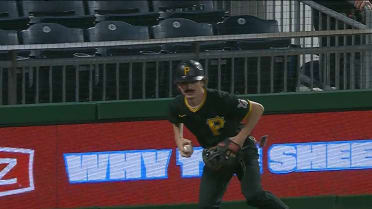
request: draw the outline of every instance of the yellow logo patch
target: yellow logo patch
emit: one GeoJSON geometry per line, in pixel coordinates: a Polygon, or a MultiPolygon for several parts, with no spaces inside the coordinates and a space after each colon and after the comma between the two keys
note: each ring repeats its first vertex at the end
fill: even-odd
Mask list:
{"type": "Polygon", "coordinates": [[[190,69],[190,67],[184,67],[184,74],[185,76],[189,73],[190,69]]]}
{"type": "Polygon", "coordinates": [[[209,127],[213,134],[213,135],[217,136],[221,134],[219,131],[219,129],[223,128],[225,124],[225,122],[224,117],[217,116],[213,118],[209,118],[207,121],[207,123],[209,127]]]}

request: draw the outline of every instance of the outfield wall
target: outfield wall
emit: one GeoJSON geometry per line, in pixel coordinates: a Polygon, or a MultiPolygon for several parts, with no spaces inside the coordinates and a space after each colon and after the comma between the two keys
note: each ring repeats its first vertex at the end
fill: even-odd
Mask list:
{"type": "MultiPolygon", "coordinates": [[[[171,126],[165,119],[168,99],[160,100],[133,101],[17,106],[5,106],[0,108],[0,157],[0,205],[10,208],[67,208],[119,206],[162,205],[184,204],[189,207],[197,202],[198,186],[203,165],[201,158],[201,150],[192,135],[187,131],[184,135],[193,140],[196,147],[192,158],[188,159],[181,158],[174,145],[171,126]]],[[[372,131],[371,127],[372,109],[372,91],[314,93],[250,96],[245,97],[260,102],[265,106],[266,113],[255,129],[253,135],[258,136],[269,134],[270,140],[266,147],[260,151],[260,161],[264,187],[295,205],[298,198],[309,197],[327,197],[327,201],[332,207],[341,201],[340,196],[357,195],[371,201],[368,195],[372,194],[372,182],[368,180],[372,173],[372,131]]],[[[243,200],[237,179],[233,179],[224,199],[236,208],[243,200]]]]}

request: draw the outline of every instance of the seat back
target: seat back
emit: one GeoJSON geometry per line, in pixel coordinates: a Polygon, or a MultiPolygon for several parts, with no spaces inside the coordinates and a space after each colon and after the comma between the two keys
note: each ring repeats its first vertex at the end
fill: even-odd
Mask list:
{"type": "MultiPolygon", "coordinates": [[[[276,56],[272,58],[268,57],[261,57],[259,60],[258,57],[252,57],[247,60],[249,68],[248,75],[249,79],[248,82],[251,86],[248,93],[271,93],[271,86],[273,83],[273,92],[280,92],[284,90],[284,84],[288,85],[285,87],[287,91],[295,91],[297,84],[297,71],[296,69],[298,61],[298,56],[294,55],[295,56],[276,56]],[[259,67],[260,76],[259,77],[256,69],[259,67]],[[271,83],[270,77],[273,76],[274,81],[271,83]],[[284,83],[284,75],[288,79],[284,83]],[[274,66],[275,71],[271,71],[272,66],[274,66]],[[258,88],[258,82],[260,82],[260,88],[258,88]]],[[[225,19],[224,21],[217,24],[217,30],[219,35],[242,34],[279,33],[278,21],[274,20],[265,20],[254,16],[246,15],[241,15],[239,16],[232,16],[225,19]]],[[[245,50],[251,50],[288,47],[296,47],[291,45],[291,39],[275,39],[277,38],[263,39],[258,38],[254,39],[232,41],[229,43],[232,49],[245,50]]]]}
{"type": "Polygon", "coordinates": [[[81,0],[65,1],[51,0],[45,1],[47,0],[38,1],[40,0],[36,1],[19,1],[22,3],[22,7],[24,15],[29,16],[33,16],[37,17],[44,16],[78,16],[85,15],[85,11],[83,1],[81,0]]]}
{"type": "Polygon", "coordinates": [[[132,1],[134,0],[126,1],[89,1],[91,0],[87,1],[89,13],[92,15],[97,14],[105,15],[106,14],[118,14],[139,13],[143,13],[148,12],[150,11],[149,6],[149,4],[147,0],[138,0],[132,1]]]}
{"type": "Polygon", "coordinates": [[[15,45],[19,44],[18,35],[17,36],[17,31],[13,30],[0,30],[0,45],[15,45]]]}
{"type": "MultiPolygon", "coordinates": [[[[23,39],[23,44],[45,44],[68,43],[76,43],[84,42],[84,33],[83,29],[75,28],[69,28],[59,24],[55,23],[38,23],[31,25],[28,29],[21,31],[21,35],[23,39]]],[[[51,49],[31,50],[29,56],[36,58],[58,58],[79,57],[92,55],[97,50],[89,48],[69,48],[65,48],[51,49]]]]}
{"type": "Polygon", "coordinates": [[[0,1],[0,29],[5,30],[14,30],[19,31],[26,28],[29,22],[29,18],[23,16],[19,13],[17,1],[15,0],[11,1],[5,0],[7,1],[0,1]]]}
{"type": "Polygon", "coordinates": [[[212,10],[213,8],[213,1],[209,0],[159,0],[152,0],[154,12],[155,11],[160,11],[179,10],[189,11],[192,10],[212,10]]]}
{"type": "Polygon", "coordinates": [[[21,31],[22,36],[24,44],[45,44],[64,43],[83,42],[84,40],[83,30],[75,28],[68,28],[62,25],[54,23],[38,23],[33,25],[32,25],[26,30],[21,31]]]}
{"type": "Polygon", "coordinates": [[[207,23],[198,23],[191,20],[186,19],[182,18],[172,18],[161,21],[159,24],[152,27],[153,34],[155,38],[170,38],[183,37],[204,36],[209,36],[214,35],[212,25],[207,23]]]}
{"type": "Polygon", "coordinates": [[[124,22],[118,21],[105,21],[98,23],[93,27],[88,29],[88,36],[90,41],[107,41],[128,40],[142,40],[149,39],[149,34],[148,27],[144,26],[134,26],[124,22]]]}
{"type": "MultiPolygon", "coordinates": [[[[0,30],[0,45],[18,45],[19,43],[19,41],[17,31],[13,30],[0,30]]],[[[10,60],[12,59],[12,55],[7,51],[0,51],[0,60],[2,61],[6,60],[10,60]]],[[[22,54],[19,56],[21,56],[25,55],[23,52],[18,52],[18,54],[22,54]]],[[[27,56],[27,53],[26,55],[27,56]]]]}
{"type": "MultiPolygon", "coordinates": [[[[216,25],[218,35],[244,34],[249,34],[272,33],[278,33],[279,31],[278,22],[275,20],[265,20],[254,16],[246,15],[242,15],[238,16],[232,16],[227,18],[222,22],[221,22],[216,25]]],[[[258,39],[253,39],[234,41],[230,43],[232,48],[249,49],[255,49],[276,48],[287,47],[291,45],[291,39],[275,39],[277,38],[264,39],[256,38],[258,39]]]]}
{"type": "MultiPolygon", "coordinates": [[[[148,26],[136,26],[120,21],[103,21],[96,24],[95,27],[92,27],[87,30],[89,40],[93,42],[104,41],[109,41],[132,40],[146,40],[150,38],[148,26]]],[[[159,45],[128,45],[130,46],[107,47],[101,47],[96,50],[96,55],[101,56],[115,56],[132,55],[136,55],[150,53],[156,53],[160,52],[161,48],[159,45]]]]}
{"type": "Polygon", "coordinates": [[[15,0],[13,1],[0,1],[0,19],[5,18],[12,18],[19,17],[19,14],[16,2],[15,0]]]}
{"type": "Polygon", "coordinates": [[[218,34],[222,35],[235,34],[244,34],[265,33],[274,33],[279,32],[278,23],[276,20],[267,20],[261,19],[257,17],[248,15],[241,15],[239,16],[232,16],[227,18],[222,22],[218,23],[217,26],[218,34]]]}

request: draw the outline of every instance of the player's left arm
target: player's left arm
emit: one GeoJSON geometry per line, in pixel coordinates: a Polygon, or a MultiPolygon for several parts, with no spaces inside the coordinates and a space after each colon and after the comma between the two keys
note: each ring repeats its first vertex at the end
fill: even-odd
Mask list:
{"type": "Polygon", "coordinates": [[[236,136],[230,138],[232,141],[238,144],[242,147],[246,139],[251,133],[263,114],[264,110],[264,106],[259,103],[253,101],[249,101],[249,111],[243,121],[244,122],[244,126],[236,136]]]}

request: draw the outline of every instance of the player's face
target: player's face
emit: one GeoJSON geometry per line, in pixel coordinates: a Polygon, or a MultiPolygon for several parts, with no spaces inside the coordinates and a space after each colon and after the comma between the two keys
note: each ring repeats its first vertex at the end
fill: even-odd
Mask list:
{"type": "Polygon", "coordinates": [[[193,81],[189,82],[181,82],[177,84],[177,86],[181,93],[188,99],[189,99],[201,96],[202,98],[204,91],[204,85],[203,81],[193,81]]]}

